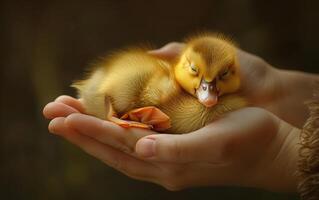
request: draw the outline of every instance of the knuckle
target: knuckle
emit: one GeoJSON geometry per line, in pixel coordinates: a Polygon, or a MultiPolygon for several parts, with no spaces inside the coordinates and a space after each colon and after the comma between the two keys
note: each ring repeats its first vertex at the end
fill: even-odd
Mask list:
{"type": "Polygon", "coordinates": [[[54,100],[57,102],[62,102],[66,100],[67,99],[69,99],[69,97],[65,95],[62,95],[58,97],[54,100]]]}
{"type": "Polygon", "coordinates": [[[169,43],[166,45],[170,47],[180,46],[181,44],[181,43],[174,41],[169,43]]]}
{"type": "Polygon", "coordinates": [[[255,56],[253,62],[253,64],[258,65],[267,65],[267,62],[262,58],[258,56],[255,56]]]}
{"type": "Polygon", "coordinates": [[[165,49],[175,51],[180,51],[184,44],[182,43],[176,42],[172,42],[167,44],[164,46],[165,49]]]}
{"type": "Polygon", "coordinates": [[[249,56],[248,57],[250,62],[252,66],[258,67],[259,66],[263,66],[267,65],[267,62],[262,58],[256,55],[250,54],[248,52],[249,56]]]}
{"type": "Polygon", "coordinates": [[[178,160],[182,159],[185,153],[184,154],[184,150],[181,145],[179,141],[177,140],[173,140],[169,141],[171,142],[170,146],[169,146],[167,154],[168,154],[167,156],[173,160],[178,160]]]}

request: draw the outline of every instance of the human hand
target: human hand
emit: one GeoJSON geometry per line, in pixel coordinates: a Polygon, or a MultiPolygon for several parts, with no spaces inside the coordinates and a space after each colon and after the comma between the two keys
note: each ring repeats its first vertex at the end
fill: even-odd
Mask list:
{"type": "Polygon", "coordinates": [[[201,129],[191,133],[181,135],[159,134],[152,131],[132,128],[128,129],[122,128],[110,122],[83,114],[84,110],[80,101],[63,95],[54,102],[48,104],[44,109],[44,115],[52,120],[49,125],[49,130],[75,144],[88,153],[110,166],[133,178],[159,184],[171,190],[176,190],[188,187],[216,185],[232,185],[263,188],[268,190],[287,191],[295,191],[297,182],[294,172],[296,170],[299,130],[286,123],[267,111],[257,108],[246,108],[233,112],[201,129]]]}
{"type": "MultiPolygon", "coordinates": [[[[280,70],[273,67],[262,59],[256,56],[237,48],[237,54],[240,65],[242,85],[241,86],[241,94],[246,97],[252,107],[253,106],[260,107],[268,110],[284,120],[297,127],[301,128],[308,117],[308,110],[304,103],[312,97],[313,84],[316,80],[319,81],[318,76],[305,73],[286,70],[280,70]]],[[[165,59],[171,60],[175,59],[184,48],[184,44],[182,43],[172,42],[157,50],[150,51],[150,54],[165,59]]]]}

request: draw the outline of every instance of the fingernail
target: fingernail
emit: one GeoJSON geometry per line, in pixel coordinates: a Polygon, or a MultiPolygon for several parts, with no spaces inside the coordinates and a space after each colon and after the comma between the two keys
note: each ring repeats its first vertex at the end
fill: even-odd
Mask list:
{"type": "Polygon", "coordinates": [[[155,140],[151,138],[146,138],[144,139],[143,139],[138,142],[139,144],[138,143],[137,148],[136,150],[137,154],[143,157],[151,157],[155,155],[155,140]]]}
{"type": "Polygon", "coordinates": [[[54,118],[56,119],[51,120],[48,126],[48,129],[51,134],[59,135],[58,131],[56,129],[57,124],[59,119],[58,118],[54,118]]]}
{"type": "Polygon", "coordinates": [[[49,127],[48,129],[51,134],[53,134],[58,135],[58,134],[54,128],[49,127]]]}

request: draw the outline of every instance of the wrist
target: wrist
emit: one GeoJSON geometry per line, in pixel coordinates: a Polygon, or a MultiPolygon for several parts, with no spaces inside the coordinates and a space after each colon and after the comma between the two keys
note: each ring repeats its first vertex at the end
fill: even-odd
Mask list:
{"type": "Polygon", "coordinates": [[[282,91],[286,91],[285,94],[286,95],[290,97],[296,97],[301,100],[306,101],[304,100],[309,100],[312,98],[313,90],[315,86],[316,82],[319,82],[319,76],[317,75],[299,71],[287,70],[276,70],[278,71],[280,84],[282,87],[282,91]]]}
{"type": "Polygon", "coordinates": [[[284,120],[297,127],[301,128],[306,120],[309,116],[308,108],[304,103],[312,98],[313,90],[315,86],[315,83],[319,81],[319,79],[317,75],[307,73],[298,71],[287,70],[283,70],[275,69],[277,78],[276,82],[277,88],[278,86],[277,94],[274,95],[273,104],[273,113],[274,113],[284,120]]]}
{"type": "Polygon", "coordinates": [[[256,186],[257,185],[261,188],[273,191],[284,192],[296,192],[297,190],[298,179],[297,172],[297,165],[299,158],[299,140],[300,130],[282,121],[281,120],[279,127],[278,132],[271,145],[262,159],[263,161],[257,166],[259,166],[256,177],[258,177],[256,186]]]}
{"type": "Polygon", "coordinates": [[[273,179],[269,181],[273,182],[268,186],[275,190],[289,192],[296,192],[297,190],[298,179],[297,172],[297,166],[299,158],[299,154],[298,152],[300,148],[299,142],[300,130],[287,124],[282,127],[280,131],[287,132],[282,136],[277,137],[282,144],[278,149],[276,156],[271,165],[269,169],[272,176],[273,174],[273,179]],[[289,127],[283,127],[287,125],[289,127]]]}

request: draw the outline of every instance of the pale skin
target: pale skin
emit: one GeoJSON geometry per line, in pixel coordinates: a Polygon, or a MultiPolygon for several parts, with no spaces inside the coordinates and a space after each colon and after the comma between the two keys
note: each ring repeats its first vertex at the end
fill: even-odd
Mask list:
{"type": "MultiPolygon", "coordinates": [[[[181,135],[159,134],[153,131],[135,128],[126,129],[110,122],[86,115],[80,100],[67,96],[60,96],[54,101],[46,105],[43,111],[45,117],[51,120],[49,127],[49,131],[64,138],[113,168],[133,178],[158,184],[170,190],[178,190],[190,187],[203,186],[230,185],[261,188],[274,191],[283,191],[292,192],[296,191],[298,179],[295,173],[297,166],[300,129],[307,117],[307,108],[302,102],[311,98],[313,80],[318,80],[318,76],[304,73],[280,70],[274,68],[259,58],[238,49],[238,56],[241,65],[242,85],[242,92],[254,107],[245,108],[228,114],[222,118],[197,131],[181,135]]],[[[158,50],[150,52],[155,55],[167,59],[172,59],[179,53],[183,44],[177,43],[171,43],[158,50]]]]}

